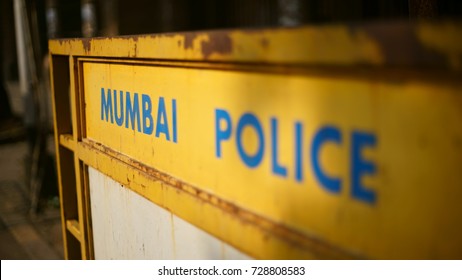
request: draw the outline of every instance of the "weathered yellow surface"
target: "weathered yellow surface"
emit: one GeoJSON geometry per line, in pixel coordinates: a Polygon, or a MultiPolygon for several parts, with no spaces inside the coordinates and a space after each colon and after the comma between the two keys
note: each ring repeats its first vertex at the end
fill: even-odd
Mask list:
{"type": "Polygon", "coordinates": [[[460,70],[462,55],[462,37],[457,34],[462,27],[459,22],[445,22],[433,23],[419,22],[414,24],[396,23],[379,24],[368,26],[355,26],[337,25],[255,30],[236,30],[145,35],[126,37],[50,40],[49,45],[51,54],[64,55],[101,57],[141,58],[169,60],[248,62],[259,62],[285,64],[333,65],[337,66],[366,65],[380,66],[385,65],[397,66],[436,65],[447,64],[448,68],[460,70]]]}
{"type": "MultiPolygon", "coordinates": [[[[414,81],[391,83],[380,81],[333,79],[300,75],[287,75],[132,65],[124,65],[87,62],[83,66],[87,129],[88,138],[223,199],[273,222],[355,254],[375,258],[446,258],[459,257],[462,247],[460,239],[462,212],[458,198],[462,195],[460,167],[462,163],[462,118],[460,85],[436,85],[414,81]],[[248,167],[238,153],[236,128],[239,118],[247,112],[252,113],[262,125],[264,148],[261,163],[254,167],[248,167]],[[135,129],[125,127],[127,110],[120,126],[102,111],[102,88],[106,99],[108,89],[117,91],[118,113],[120,117],[120,90],[123,94],[124,108],[127,92],[139,94],[140,132],[135,120],[135,129]],[[374,202],[352,195],[353,132],[374,135],[377,144],[362,147],[359,154],[362,159],[376,166],[376,171],[371,174],[360,173],[361,183],[366,191],[376,193],[374,202]],[[319,150],[322,173],[341,180],[341,191],[330,192],[315,175],[311,151],[316,131],[327,126],[339,129],[341,142],[326,141],[319,150]],[[232,126],[230,139],[221,141],[221,157],[217,156],[216,109],[224,110],[230,114],[232,126]],[[271,117],[277,120],[277,162],[287,170],[287,176],[279,176],[272,167],[272,140],[271,117]],[[143,133],[142,94],[147,95],[152,102],[153,133],[143,133]],[[159,97],[164,98],[170,142],[163,132],[156,137],[159,97]],[[295,149],[295,125],[298,121],[302,127],[300,152],[295,149]],[[301,159],[302,180],[297,180],[295,172],[297,152],[301,159]],[[176,101],[176,144],[173,140],[174,132],[172,100],[176,101]]],[[[246,125],[240,138],[247,155],[255,155],[261,143],[254,128],[246,125]]],[[[221,120],[219,130],[226,130],[226,122],[221,120]]],[[[193,214],[207,217],[208,211],[193,214]]],[[[239,235],[239,226],[234,233],[239,235]]]]}
{"type": "MultiPolygon", "coordinates": [[[[62,56],[69,58],[73,132],[65,130],[55,137],[60,144],[74,153],[78,187],[82,189],[87,182],[80,160],[180,217],[256,258],[462,258],[462,207],[459,200],[462,195],[462,101],[460,75],[462,60],[462,37],[457,35],[462,26],[455,22],[378,24],[370,26],[325,26],[288,29],[219,31],[50,41],[52,60],[62,56]]],[[[89,198],[79,198],[79,216],[89,218],[83,209],[89,198]]],[[[67,95],[65,84],[54,97],[67,95]]],[[[55,103],[55,123],[64,118],[58,117],[55,103]]],[[[82,246],[93,240],[81,240],[82,246]]]]}

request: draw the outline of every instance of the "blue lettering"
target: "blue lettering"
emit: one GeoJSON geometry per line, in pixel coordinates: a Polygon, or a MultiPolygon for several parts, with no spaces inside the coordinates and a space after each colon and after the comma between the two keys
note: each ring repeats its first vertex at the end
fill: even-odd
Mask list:
{"type": "Polygon", "coordinates": [[[113,91],[114,99],[114,111],[116,122],[118,126],[122,126],[123,125],[124,115],[124,110],[123,95],[123,91],[119,91],[119,93],[120,99],[119,97],[120,103],[120,118],[118,115],[118,111],[117,96],[117,91],[115,90],[113,91]]]}
{"type": "Polygon", "coordinates": [[[114,118],[113,114],[112,105],[111,90],[109,89],[108,88],[107,95],[105,95],[104,90],[104,88],[101,88],[101,120],[104,120],[104,114],[105,116],[106,121],[108,121],[110,115],[111,124],[112,122],[113,124],[114,118]]]}
{"type": "Polygon", "coordinates": [[[134,122],[136,117],[137,123],[137,128],[140,133],[141,131],[141,125],[139,108],[138,93],[134,94],[133,106],[132,108],[130,97],[130,92],[126,92],[126,113],[125,126],[127,129],[129,125],[129,121],[131,118],[131,129],[135,130],[135,126],[134,122]]]}
{"type": "MultiPolygon", "coordinates": [[[[160,134],[165,134],[167,141],[170,141],[170,133],[164,97],[159,97],[157,116],[157,120],[154,120],[152,111],[153,107],[151,97],[147,94],[142,94],[140,101],[138,93],[134,93],[132,100],[130,92],[113,90],[101,88],[101,101],[100,114],[101,120],[114,123],[114,115],[117,126],[123,126],[125,121],[125,128],[137,129],[137,131],[149,135],[153,134],[155,122],[157,126],[156,133],[156,137],[160,137],[160,134]]],[[[172,125],[173,129],[172,133],[173,137],[173,142],[177,143],[178,139],[177,122],[177,104],[175,99],[172,99],[172,125]]]]}
{"type": "Polygon", "coordinates": [[[264,152],[264,142],[263,131],[261,125],[256,116],[251,113],[245,113],[240,119],[237,126],[236,138],[238,150],[239,154],[241,158],[248,167],[253,168],[257,167],[261,162],[263,158],[264,152]],[[253,127],[257,133],[259,141],[259,146],[255,155],[248,155],[245,151],[242,144],[242,132],[246,126],[253,127]]]}
{"type": "Polygon", "coordinates": [[[173,136],[173,142],[176,143],[177,143],[177,117],[176,104],[176,100],[174,99],[172,99],[172,118],[173,136]]]}
{"type": "MultiPolygon", "coordinates": [[[[364,159],[361,153],[365,147],[376,147],[376,135],[368,133],[353,131],[351,135],[351,151],[350,155],[351,173],[350,195],[354,199],[373,204],[377,200],[375,191],[368,188],[361,183],[363,175],[376,175],[376,166],[374,162],[364,159]]],[[[242,162],[249,168],[255,168],[260,165],[265,155],[265,137],[262,124],[255,114],[247,112],[239,118],[235,131],[236,148],[242,162]],[[257,151],[249,153],[244,148],[244,131],[247,126],[257,135],[257,151]]],[[[314,134],[308,157],[311,162],[314,177],[322,188],[337,195],[342,191],[344,178],[327,173],[322,167],[320,159],[322,148],[327,144],[334,144],[341,147],[343,143],[343,135],[338,127],[330,125],[320,127],[314,134]]],[[[275,117],[269,118],[271,149],[267,152],[271,152],[271,170],[273,174],[286,178],[290,172],[289,167],[280,162],[280,140],[279,119],[275,117]]],[[[224,109],[215,109],[215,139],[216,157],[221,159],[223,142],[228,141],[233,137],[233,122],[230,113],[224,109]]],[[[294,125],[294,166],[294,180],[299,183],[304,181],[304,154],[306,154],[304,146],[304,127],[302,122],[296,121],[294,125]]]]}
{"type": "Polygon", "coordinates": [[[164,98],[160,96],[159,100],[157,116],[156,133],[156,137],[159,137],[161,133],[165,134],[167,140],[170,141],[169,131],[168,124],[167,116],[165,106],[164,98]]]}
{"type": "Polygon", "coordinates": [[[303,153],[302,148],[302,136],[303,138],[302,123],[300,122],[296,122],[295,127],[295,178],[298,182],[302,182],[303,178],[302,167],[303,169],[302,163],[303,165],[302,157],[303,153]]]}
{"type": "Polygon", "coordinates": [[[216,157],[220,158],[221,156],[221,141],[230,139],[232,129],[231,118],[229,114],[226,110],[219,109],[215,109],[215,127],[216,135],[215,139],[216,153],[216,157]],[[221,120],[224,120],[226,123],[226,129],[221,131],[220,127],[221,120]]]}
{"type": "Polygon", "coordinates": [[[287,177],[287,168],[283,166],[281,166],[278,162],[278,141],[277,137],[278,133],[278,122],[276,118],[271,118],[271,137],[272,141],[271,145],[272,153],[272,169],[274,173],[283,177],[287,177]]]}
{"type": "Polygon", "coordinates": [[[319,160],[319,155],[320,149],[325,142],[330,141],[341,145],[341,135],[340,130],[336,128],[331,126],[326,126],[328,127],[323,127],[317,131],[314,137],[312,145],[311,154],[311,160],[315,176],[324,188],[334,193],[340,192],[341,188],[341,180],[338,178],[334,178],[330,177],[323,172],[320,165],[319,160]]]}
{"type": "Polygon", "coordinates": [[[364,160],[361,155],[361,152],[364,147],[376,147],[376,139],[375,135],[357,131],[353,131],[352,136],[351,164],[351,174],[352,184],[351,192],[352,196],[356,198],[365,202],[373,204],[376,200],[376,194],[373,190],[367,189],[362,185],[361,181],[362,175],[367,174],[374,175],[376,171],[376,167],[374,163],[369,161],[364,160]]]}
{"type": "Polygon", "coordinates": [[[151,100],[149,96],[145,94],[142,94],[142,104],[143,124],[143,133],[148,134],[152,134],[153,130],[153,120],[151,112],[152,108],[152,105],[151,100]]]}

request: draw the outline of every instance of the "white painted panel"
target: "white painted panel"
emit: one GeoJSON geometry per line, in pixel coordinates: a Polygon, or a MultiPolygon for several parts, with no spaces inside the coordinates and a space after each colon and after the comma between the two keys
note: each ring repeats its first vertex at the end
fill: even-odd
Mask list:
{"type": "Polygon", "coordinates": [[[163,209],[151,203],[145,199],[93,169],[89,168],[90,193],[95,254],[95,258],[100,259],[172,259],[174,255],[170,213],[163,209]]]}
{"type": "Polygon", "coordinates": [[[224,259],[229,260],[251,260],[252,258],[250,256],[246,255],[240,251],[229,245],[223,242],[224,250],[223,260],[224,259]]]}
{"type": "Polygon", "coordinates": [[[203,231],[197,229],[196,227],[177,217],[174,217],[173,222],[174,234],[176,249],[176,257],[179,259],[223,259],[224,254],[222,242],[203,231]]]}
{"type": "Polygon", "coordinates": [[[95,259],[249,259],[249,257],[218,239],[172,214],[111,179],[93,168],[89,167],[89,177],[91,208],[95,255],[95,259]]]}

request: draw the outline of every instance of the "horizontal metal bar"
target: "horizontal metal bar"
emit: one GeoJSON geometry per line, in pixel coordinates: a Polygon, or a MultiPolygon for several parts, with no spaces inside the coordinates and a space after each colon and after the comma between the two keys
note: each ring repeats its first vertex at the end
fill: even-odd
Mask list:
{"type": "Polygon", "coordinates": [[[384,23],[314,26],[309,26],[287,29],[287,28],[198,32],[117,37],[109,38],[71,39],[51,40],[49,46],[51,54],[59,54],[79,56],[90,56],[149,59],[222,62],[224,61],[279,64],[316,65],[357,65],[405,67],[403,66],[441,68],[460,71],[462,67],[461,59],[462,49],[462,38],[458,32],[462,28],[460,22],[415,22],[411,23],[401,22],[384,23]]]}
{"type": "Polygon", "coordinates": [[[66,227],[69,232],[80,242],[82,237],[80,228],[79,223],[77,220],[67,220],[66,223],[66,227]]]}
{"type": "Polygon", "coordinates": [[[63,134],[59,136],[59,140],[60,144],[61,145],[66,148],[72,151],[75,151],[75,141],[73,140],[73,136],[70,134],[63,134]]]}
{"type": "Polygon", "coordinates": [[[86,164],[96,169],[156,204],[168,210],[172,213],[256,258],[273,259],[347,259],[364,257],[342,250],[314,237],[308,236],[262,216],[260,216],[212,194],[206,192],[157,170],[134,160],[107,147],[87,139],[77,143],[77,156],[86,164]]]}

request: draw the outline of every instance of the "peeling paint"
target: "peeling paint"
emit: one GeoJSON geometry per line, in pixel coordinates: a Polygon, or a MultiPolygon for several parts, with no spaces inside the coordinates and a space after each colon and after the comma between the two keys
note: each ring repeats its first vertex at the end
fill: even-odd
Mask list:
{"type": "Polygon", "coordinates": [[[205,58],[207,58],[212,54],[217,53],[223,55],[224,55],[228,54],[232,52],[233,45],[232,40],[228,33],[226,32],[214,32],[209,34],[209,40],[207,41],[203,41],[201,45],[202,49],[202,52],[205,58]]]}

